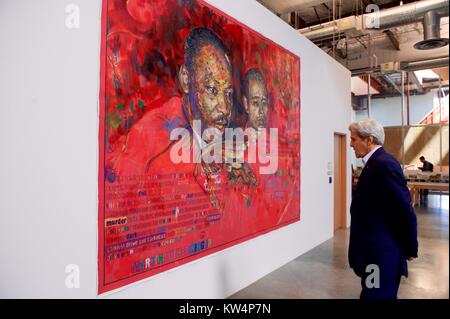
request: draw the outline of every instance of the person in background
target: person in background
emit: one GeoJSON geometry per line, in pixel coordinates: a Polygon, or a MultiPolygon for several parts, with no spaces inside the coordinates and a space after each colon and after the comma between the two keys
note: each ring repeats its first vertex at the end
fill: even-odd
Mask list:
{"type": "Polygon", "coordinates": [[[370,118],[352,123],[349,127],[351,135],[351,145],[357,158],[362,158],[364,166],[354,192],[350,210],[351,218],[349,249],[349,265],[361,279],[362,290],[360,299],[396,299],[401,277],[407,277],[407,260],[411,261],[418,256],[417,225],[416,215],[412,206],[410,194],[400,165],[395,158],[384,150],[382,146],[385,138],[384,130],[380,123],[370,118]]]}
{"type": "MultiPolygon", "coordinates": [[[[424,156],[421,156],[419,159],[422,164],[422,167],[418,167],[421,171],[426,172],[433,172],[433,169],[434,167],[432,163],[426,160],[424,156]]],[[[419,193],[420,193],[420,201],[422,202],[426,200],[428,193],[428,189],[421,189],[419,193]]]]}
{"type": "Polygon", "coordinates": [[[430,162],[426,160],[424,156],[422,156],[419,158],[420,162],[424,165],[421,167],[419,167],[420,170],[425,172],[426,171],[433,172],[434,165],[430,162]]]}

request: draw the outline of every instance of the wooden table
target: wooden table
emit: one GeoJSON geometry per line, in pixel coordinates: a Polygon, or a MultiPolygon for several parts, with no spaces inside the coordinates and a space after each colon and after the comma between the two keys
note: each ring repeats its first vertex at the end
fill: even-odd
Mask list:
{"type": "Polygon", "coordinates": [[[447,183],[422,182],[408,182],[407,184],[409,189],[410,189],[412,200],[413,206],[415,206],[419,204],[419,191],[423,189],[443,190],[448,192],[449,190],[449,184],[447,183]]]}

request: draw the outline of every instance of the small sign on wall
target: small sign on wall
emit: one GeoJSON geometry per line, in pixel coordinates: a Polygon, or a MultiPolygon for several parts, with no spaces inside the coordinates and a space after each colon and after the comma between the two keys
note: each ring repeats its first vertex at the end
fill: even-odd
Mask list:
{"type": "Polygon", "coordinates": [[[332,176],[333,174],[333,166],[332,162],[328,162],[327,165],[327,174],[328,176],[332,176]]]}

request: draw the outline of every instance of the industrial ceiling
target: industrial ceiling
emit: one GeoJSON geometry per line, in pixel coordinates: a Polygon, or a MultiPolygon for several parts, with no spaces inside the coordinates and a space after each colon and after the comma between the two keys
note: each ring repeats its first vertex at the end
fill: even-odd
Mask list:
{"type": "Polygon", "coordinates": [[[434,88],[439,87],[448,90],[449,22],[449,0],[400,1],[396,0],[256,0],[312,41],[323,50],[349,69],[353,75],[370,75],[367,80],[375,90],[380,90],[380,96],[400,95],[402,84],[402,70],[410,94],[423,94],[434,88]],[[440,75],[438,79],[419,80],[414,70],[433,69],[440,75]]]}

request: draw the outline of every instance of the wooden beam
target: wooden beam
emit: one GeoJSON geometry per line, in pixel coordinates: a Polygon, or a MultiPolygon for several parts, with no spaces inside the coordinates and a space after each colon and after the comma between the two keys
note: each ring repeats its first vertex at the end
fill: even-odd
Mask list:
{"type": "Polygon", "coordinates": [[[312,7],[314,8],[314,11],[319,22],[319,25],[321,23],[321,19],[317,11],[316,7],[312,7]]]}
{"type": "Polygon", "coordinates": [[[293,28],[298,29],[299,29],[298,25],[297,24],[296,18],[296,14],[295,12],[291,12],[290,15],[290,24],[293,28]]]}
{"type": "Polygon", "coordinates": [[[391,30],[386,30],[382,32],[388,36],[388,37],[390,41],[394,48],[398,51],[400,51],[400,48],[399,43],[396,37],[391,30]]]}
{"type": "Polygon", "coordinates": [[[415,85],[414,88],[412,85],[411,87],[416,89],[419,93],[423,93],[424,91],[422,84],[420,82],[416,76],[414,72],[407,72],[409,73],[409,77],[411,80],[415,85]]]}
{"type": "Polygon", "coordinates": [[[305,21],[301,18],[299,14],[298,13],[296,14],[298,21],[297,19],[298,23],[298,28],[301,29],[305,27],[307,25],[305,21]]]}
{"type": "Polygon", "coordinates": [[[432,69],[436,74],[440,76],[441,80],[445,81],[449,80],[449,67],[444,67],[442,68],[438,68],[432,69]]]}
{"type": "Polygon", "coordinates": [[[367,47],[360,39],[360,37],[355,37],[356,40],[366,49],[367,49],[367,47]]]}

